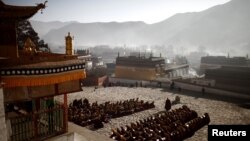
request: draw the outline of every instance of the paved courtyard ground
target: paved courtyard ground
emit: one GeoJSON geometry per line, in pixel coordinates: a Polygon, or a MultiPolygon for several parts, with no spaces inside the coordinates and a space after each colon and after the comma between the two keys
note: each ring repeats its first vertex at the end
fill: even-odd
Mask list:
{"type": "MultiPolygon", "coordinates": [[[[115,102],[121,100],[125,100],[134,98],[138,98],[145,101],[154,101],[156,107],[152,109],[147,110],[127,116],[122,117],[113,119],[108,123],[104,124],[104,128],[93,131],[98,134],[103,135],[109,137],[111,133],[111,128],[117,128],[131,123],[147,117],[152,115],[160,111],[164,110],[165,101],[168,97],[171,101],[175,99],[175,96],[180,96],[181,103],[173,106],[172,109],[177,108],[183,105],[187,105],[190,109],[195,110],[198,114],[200,116],[208,112],[211,120],[210,124],[250,124],[250,109],[246,109],[239,106],[235,104],[229,102],[225,102],[214,99],[210,99],[209,96],[204,96],[200,93],[196,93],[188,92],[187,96],[183,91],[179,93],[176,91],[172,91],[166,90],[159,88],[143,88],[139,87],[135,88],[121,87],[112,87],[100,88],[96,89],[93,87],[83,87],[83,91],[75,93],[68,94],[68,104],[75,99],[85,98],[89,99],[89,102],[94,102],[103,103],[107,101],[115,102]]],[[[193,136],[185,141],[207,141],[207,126],[205,126],[197,131],[194,136],[193,136]]],[[[63,100],[63,96],[59,96],[56,98],[59,102],[63,100]]],[[[87,128],[86,126],[81,128],[87,128]]]]}

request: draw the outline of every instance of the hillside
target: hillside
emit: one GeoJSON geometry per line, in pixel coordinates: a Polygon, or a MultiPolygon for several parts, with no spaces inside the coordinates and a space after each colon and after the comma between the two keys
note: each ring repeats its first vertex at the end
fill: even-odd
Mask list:
{"type": "Polygon", "coordinates": [[[50,31],[54,29],[57,29],[72,23],[76,23],[74,22],[63,22],[57,21],[47,22],[37,21],[31,20],[30,22],[35,30],[39,33],[39,36],[43,36],[47,34],[50,31]]]}
{"type": "Polygon", "coordinates": [[[216,6],[200,12],[188,13],[180,13],[158,23],[152,24],[146,24],[142,22],[127,22],[119,23],[115,22],[103,23],[69,23],[59,28],[47,29],[48,33],[43,36],[43,39],[51,45],[56,46],[60,46],[64,45],[64,36],[71,31],[75,38],[75,45],[79,46],[98,45],[102,44],[114,46],[127,44],[128,46],[143,45],[164,45],[166,46],[173,45],[175,53],[196,51],[201,45],[204,50],[210,53],[222,53],[227,54],[227,52],[237,55],[246,55],[246,53],[250,53],[250,31],[247,29],[250,29],[250,0],[233,0],[225,4],[216,6]]]}

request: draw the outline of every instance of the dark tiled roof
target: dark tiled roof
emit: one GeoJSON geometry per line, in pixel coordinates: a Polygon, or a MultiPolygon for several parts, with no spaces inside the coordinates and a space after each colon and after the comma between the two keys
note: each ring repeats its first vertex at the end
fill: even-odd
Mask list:
{"type": "Polygon", "coordinates": [[[3,20],[20,20],[27,19],[31,17],[36,13],[37,13],[38,10],[43,9],[45,8],[45,4],[37,4],[37,6],[18,6],[8,5],[4,4],[1,0],[0,2],[0,19],[3,20]]]}

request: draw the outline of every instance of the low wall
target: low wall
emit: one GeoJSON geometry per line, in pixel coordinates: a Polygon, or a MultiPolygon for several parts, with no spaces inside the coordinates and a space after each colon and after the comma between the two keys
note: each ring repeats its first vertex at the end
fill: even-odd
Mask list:
{"type": "Polygon", "coordinates": [[[250,99],[250,95],[238,93],[224,90],[220,89],[218,89],[210,87],[201,86],[193,84],[192,84],[178,81],[174,81],[176,87],[180,87],[180,88],[192,91],[201,92],[202,92],[202,88],[204,88],[206,93],[209,93],[219,95],[226,96],[235,97],[239,98],[250,99]]]}
{"type": "Polygon", "coordinates": [[[144,86],[149,87],[169,87],[169,83],[167,82],[154,81],[138,80],[128,79],[113,77],[109,77],[109,83],[118,84],[116,85],[123,84],[124,84],[136,86],[136,82],[138,87],[142,86],[140,87],[146,87],[144,86]]]}

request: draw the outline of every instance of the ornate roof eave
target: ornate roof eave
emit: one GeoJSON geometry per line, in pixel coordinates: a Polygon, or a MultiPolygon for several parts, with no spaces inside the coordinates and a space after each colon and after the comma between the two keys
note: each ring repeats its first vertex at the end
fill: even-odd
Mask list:
{"type": "Polygon", "coordinates": [[[73,70],[65,72],[55,73],[39,75],[18,75],[6,76],[2,76],[1,80],[5,83],[4,88],[23,87],[42,86],[59,84],[60,83],[68,82],[76,80],[81,80],[86,78],[86,74],[84,70],[79,69],[77,70],[73,70]]]}
{"type": "Polygon", "coordinates": [[[46,1],[43,3],[37,4],[37,6],[19,6],[7,5],[1,1],[0,2],[0,19],[3,20],[22,20],[27,19],[31,17],[41,9],[43,9],[47,6],[44,5],[48,2],[46,1]]]}
{"type": "Polygon", "coordinates": [[[39,86],[50,85],[54,85],[58,83],[62,83],[71,81],[76,80],[81,80],[85,78],[86,78],[85,69],[85,62],[81,60],[67,60],[69,61],[51,62],[44,62],[35,64],[16,66],[17,67],[3,68],[0,69],[1,81],[5,83],[4,88],[17,87],[22,87],[39,86]]]}
{"type": "Polygon", "coordinates": [[[13,76],[17,75],[20,76],[25,75],[32,76],[37,75],[56,74],[64,72],[67,72],[80,69],[80,70],[84,70],[85,68],[85,61],[79,60],[68,60],[68,61],[50,62],[44,62],[35,64],[27,65],[22,65],[14,67],[1,68],[0,71],[0,75],[3,76],[13,76]]]}

